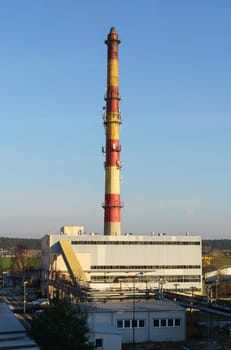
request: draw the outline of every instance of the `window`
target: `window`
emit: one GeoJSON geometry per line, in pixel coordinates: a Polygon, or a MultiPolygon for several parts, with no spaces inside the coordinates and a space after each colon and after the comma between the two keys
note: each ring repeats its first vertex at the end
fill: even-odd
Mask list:
{"type": "Polygon", "coordinates": [[[139,320],[139,328],[143,328],[144,326],[144,320],[139,320]]]}
{"type": "Polygon", "coordinates": [[[173,327],[173,319],[168,319],[168,327],[173,327]]]}
{"type": "Polygon", "coordinates": [[[103,346],[103,339],[101,338],[96,338],[95,341],[95,347],[98,348],[102,348],[103,346]]]}
{"type": "Polygon", "coordinates": [[[130,328],[130,320],[125,320],[124,323],[124,327],[126,328],[130,328]]]}
{"type": "Polygon", "coordinates": [[[166,327],[166,322],[167,324],[166,320],[167,321],[166,319],[162,319],[160,320],[161,322],[161,327],[166,327]]]}
{"type": "Polygon", "coordinates": [[[117,328],[123,328],[123,321],[121,320],[117,320],[117,328]]]}
{"type": "Polygon", "coordinates": [[[181,326],[181,321],[178,317],[176,320],[175,318],[175,325],[176,327],[179,326],[177,327],[181,326]]]}
{"type": "Polygon", "coordinates": [[[159,327],[159,319],[154,319],[153,322],[153,327],[159,327]]]}
{"type": "Polygon", "coordinates": [[[132,328],[137,328],[137,320],[132,320],[132,328]]]}

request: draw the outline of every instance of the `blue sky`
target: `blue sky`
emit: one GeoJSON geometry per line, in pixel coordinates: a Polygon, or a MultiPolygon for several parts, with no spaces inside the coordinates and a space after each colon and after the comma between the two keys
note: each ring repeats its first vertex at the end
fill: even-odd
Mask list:
{"type": "Polygon", "coordinates": [[[123,162],[121,196],[126,206],[122,211],[122,231],[143,234],[165,232],[169,234],[200,234],[204,238],[230,238],[231,196],[230,178],[231,84],[231,4],[229,0],[181,0],[121,0],[115,1],[65,0],[1,0],[0,5],[0,112],[1,129],[0,146],[1,161],[0,184],[0,236],[28,237],[39,238],[49,232],[57,233],[62,225],[84,225],[87,232],[103,232],[104,172],[101,146],[105,143],[102,119],[106,81],[106,48],[104,41],[111,27],[115,26],[121,40],[119,52],[120,86],[122,119],[121,136],[122,151],[121,158],[123,162]]]}

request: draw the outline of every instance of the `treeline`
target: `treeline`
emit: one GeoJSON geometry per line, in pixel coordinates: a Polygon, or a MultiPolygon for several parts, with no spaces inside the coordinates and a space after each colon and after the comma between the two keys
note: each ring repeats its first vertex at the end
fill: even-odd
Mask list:
{"type": "Polygon", "coordinates": [[[221,250],[231,250],[231,239],[209,239],[207,240],[203,240],[202,245],[203,243],[203,248],[209,248],[221,250]]]}
{"type": "Polygon", "coordinates": [[[41,248],[41,241],[40,239],[36,239],[16,238],[0,237],[0,249],[13,249],[19,247],[30,250],[40,250],[41,248]]]}
{"type": "MultiPolygon", "coordinates": [[[[16,238],[0,237],[0,249],[9,249],[18,247],[22,247],[26,249],[35,250],[40,250],[41,248],[41,239],[23,238],[16,238]]],[[[203,248],[209,248],[223,250],[231,250],[231,239],[208,239],[202,241],[203,248]]]]}

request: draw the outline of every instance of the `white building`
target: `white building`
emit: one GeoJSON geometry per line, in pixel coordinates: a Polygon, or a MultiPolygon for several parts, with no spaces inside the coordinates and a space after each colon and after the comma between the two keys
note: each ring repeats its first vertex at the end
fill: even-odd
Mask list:
{"type": "MultiPolygon", "coordinates": [[[[176,342],[185,340],[186,328],[186,317],[184,308],[171,301],[157,300],[158,301],[146,302],[136,302],[135,305],[131,302],[111,303],[97,303],[97,306],[89,306],[88,312],[90,324],[96,325],[103,330],[104,327],[110,327],[111,331],[111,334],[114,334],[113,343],[117,338],[117,347],[119,340],[118,335],[120,334],[122,338],[122,343],[161,342],[166,341],[176,342]]],[[[100,333],[96,333],[96,338],[101,349],[105,350],[114,349],[113,344],[110,345],[110,337],[108,337],[108,332],[102,332],[100,333]]]]}
{"type": "Polygon", "coordinates": [[[42,240],[42,267],[44,272],[43,289],[45,294],[49,282],[48,275],[52,280],[54,273],[66,279],[68,275],[75,281],[96,291],[105,291],[113,290],[128,291],[134,289],[147,290],[166,290],[189,291],[193,290],[202,291],[201,237],[197,236],[177,236],[159,235],[141,236],[131,235],[109,236],[92,234],[90,235],[84,234],[84,227],[63,227],[60,234],[48,234],[42,240]]]}
{"type": "Polygon", "coordinates": [[[222,281],[230,281],[231,279],[231,266],[225,266],[220,268],[216,270],[215,270],[205,273],[205,281],[208,282],[213,283],[217,281],[217,282],[222,281]]]}

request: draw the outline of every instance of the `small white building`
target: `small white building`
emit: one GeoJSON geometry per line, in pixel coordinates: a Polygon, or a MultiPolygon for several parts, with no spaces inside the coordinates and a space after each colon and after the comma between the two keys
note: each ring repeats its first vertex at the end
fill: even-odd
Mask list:
{"type": "Polygon", "coordinates": [[[186,316],[185,309],[179,305],[171,301],[163,300],[154,300],[156,301],[136,302],[114,302],[98,303],[95,305],[88,304],[88,310],[89,324],[96,325],[102,329],[105,327],[109,327],[114,335],[110,341],[110,335],[108,338],[108,333],[100,332],[102,333],[96,332],[97,342],[101,350],[110,350],[114,349],[114,340],[119,341],[118,334],[120,334],[122,338],[122,343],[159,342],[167,341],[176,342],[185,340],[186,330],[186,316]]]}
{"type": "Polygon", "coordinates": [[[205,281],[208,282],[213,283],[220,280],[225,281],[231,281],[231,266],[229,265],[230,266],[225,266],[220,268],[216,270],[215,270],[205,273],[205,281]]]}

